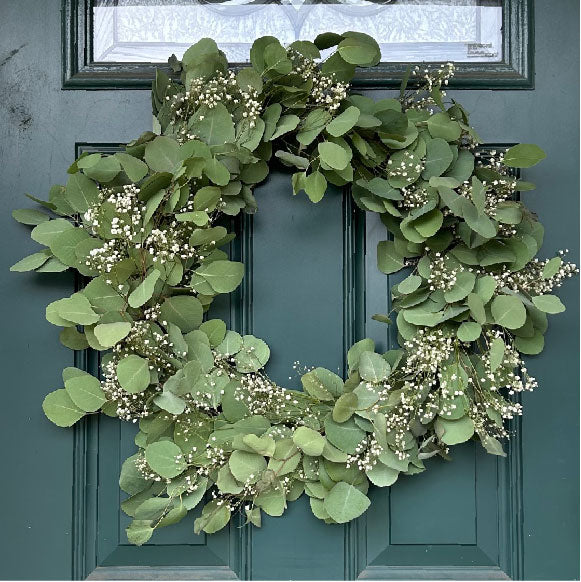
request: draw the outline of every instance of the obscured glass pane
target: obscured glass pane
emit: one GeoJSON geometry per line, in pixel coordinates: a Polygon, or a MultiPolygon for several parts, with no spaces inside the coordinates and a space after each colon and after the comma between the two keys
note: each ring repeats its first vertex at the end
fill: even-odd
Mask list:
{"type": "Polygon", "coordinates": [[[502,60],[502,0],[209,0],[93,0],[93,60],[97,62],[163,62],[174,52],[179,58],[188,46],[205,36],[214,38],[231,62],[243,63],[248,61],[250,47],[257,36],[272,35],[285,44],[298,39],[312,40],[321,32],[363,31],[371,35],[380,43],[383,62],[450,61],[465,62],[496,62],[502,60]]]}

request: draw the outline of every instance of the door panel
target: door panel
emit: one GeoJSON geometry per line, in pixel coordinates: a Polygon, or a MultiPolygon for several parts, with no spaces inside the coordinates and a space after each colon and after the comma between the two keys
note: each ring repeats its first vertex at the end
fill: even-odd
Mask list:
{"type": "MultiPolygon", "coordinates": [[[[3,34],[0,38],[0,181],[4,243],[1,250],[2,320],[6,334],[1,354],[4,377],[3,466],[9,477],[2,480],[4,538],[0,544],[0,578],[22,579],[121,578],[372,579],[572,579],[578,577],[578,281],[567,283],[561,291],[568,314],[552,318],[543,355],[530,359],[529,370],[538,377],[540,389],[524,396],[525,417],[514,424],[508,460],[494,459],[470,444],[455,448],[452,463],[431,459],[427,473],[402,479],[389,490],[371,489],[372,509],[362,518],[347,526],[327,526],[311,516],[306,498],[291,504],[284,518],[266,518],[262,529],[239,528],[237,524],[214,536],[192,535],[193,516],[179,526],[159,533],[143,548],[130,547],[124,538],[125,517],[117,509],[122,498],[117,483],[120,463],[132,450],[132,428],[107,418],[92,418],[73,431],[58,429],[44,419],[40,405],[46,392],[61,385],[61,368],[73,364],[73,354],[58,344],[58,330],[42,320],[46,304],[71,292],[76,283],[66,274],[38,277],[6,273],[10,265],[36,248],[10,216],[10,211],[23,205],[22,192],[44,196],[51,184],[64,181],[67,166],[75,157],[75,143],[118,144],[133,138],[150,125],[149,91],[61,91],[60,1],[10,0],[2,3],[3,34]]],[[[241,235],[230,251],[245,261],[248,273],[242,289],[214,311],[236,329],[262,336],[273,348],[269,374],[284,386],[299,387],[292,361],[342,371],[345,346],[366,335],[374,338],[380,350],[395,346],[395,336],[384,325],[370,319],[374,313],[389,313],[388,289],[401,275],[389,279],[376,271],[375,247],[387,234],[376,217],[362,217],[339,192],[331,192],[315,207],[302,196],[292,197],[288,175],[276,172],[256,191],[260,213],[235,227],[241,235]]],[[[537,168],[524,171],[524,178],[537,182],[537,190],[524,196],[546,226],[545,251],[569,247],[571,260],[578,262],[578,139],[577,86],[578,4],[571,0],[536,1],[536,86],[534,91],[466,91],[453,93],[473,114],[472,120],[486,142],[536,142],[547,151],[547,160],[537,168]]],[[[97,370],[94,354],[76,354],[75,364],[97,370]]],[[[393,94],[376,89],[367,93],[377,99],[393,94]]]]}
{"type": "MultiPolygon", "coordinates": [[[[243,536],[239,520],[233,520],[228,527],[214,535],[193,534],[193,520],[201,514],[201,506],[180,523],[172,527],[160,529],[157,535],[141,547],[132,546],[127,540],[125,529],[132,520],[118,508],[127,495],[118,488],[119,471],[124,460],[138,450],[134,442],[137,426],[101,415],[74,429],[84,434],[84,443],[79,443],[76,460],[80,477],[74,488],[87,490],[79,505],[79,509],[93,507],[92,515],[86,513],[77,520],[77,529],[84,532],[86,542],[83,549],[77,551],[84,556],[79,576],[89,575],[90,579],[109,579],[118,577],[121,570],[129,577],[135,577],[142,569],[150,575],[178,578],[186,576],[227,579],[236,579],[241,573],[241,547],[243,536]]],[[[211,307],[213,316],[223,319],[230,328],[244,333],[247,315],[251,301],[245,296],[246,284],[233,293],[219,296],[211,307]]],[[[246,219],[247,227],[243,229],[243,216],[224,220],[224,225],[238,236],[225,249],[233,260],[242,260],[243,246],[248,247],[252,230],[250,221],[246,219]]],[[[113,144],[97,144],[83,143],[76,146],[76,157],[84,152],[114,152],[121,149],[113,144]]],[[[79,366],[96,375],[99,371],[98,355],[90,350],[78,358],[79,366]]]]}
{"type": "MultiPolygon", "coordinates": [[[[252,256],[253,334],[266,340],[271,349],[271,359],[267,367],[268,375],[280,385],[290,388],[300,388],[300,379],[293,362],[299,361],[301,366],[322,366],[341,374],[343,367],[343,214],[342,192],[330,191],[320,204],[313,205],[303,196],[293,197],[289,173],[273,172],[264,185],[257,189],[256,194],[259,210],[253,219],[252,256]]],[[[280,518],[264,516],[263,527],[252,531],[250,576],[254,579],[278,579],[290,576],[294,579],[343,579],[343,564],[340,558],[344,535],[342,526],[330,528],[312,516],[308,499],[301,499],[289,507],[283,518],[287,526],[280,528],[280,518]]]]}

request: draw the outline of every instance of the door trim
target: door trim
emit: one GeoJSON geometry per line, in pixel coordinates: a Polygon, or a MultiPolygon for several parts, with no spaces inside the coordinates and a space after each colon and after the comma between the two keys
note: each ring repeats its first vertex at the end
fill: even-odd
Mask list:
{"type": "MultiPolygon", "coordinates": [[[[62,0],[62,89],[131,89],[150,88],[157,68],[169,71],[169,67],[161,63],[102,63],[92,61],[92,27],[91,0],[62,0]]],[[[457,63],[455,76],[450,83],[450,88],[467,89],[534,89],[534,27],[533,0],[505,0],[503,6],[503,60],[495,63],[457,63]]],[[[398,87],[409,63],[381,63],[377,66],[359,71],[351,84],[359,88],[391,88],[398,87]]],[[[244,66],[234,64],[232,68],[236,70],[244,66]]]]}

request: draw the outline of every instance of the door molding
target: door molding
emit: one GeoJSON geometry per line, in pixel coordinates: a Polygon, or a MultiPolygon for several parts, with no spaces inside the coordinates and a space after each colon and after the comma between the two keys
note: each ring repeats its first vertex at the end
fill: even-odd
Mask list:
{"type": "MultiPolygon", "coordinates": [[[[100,566],[98,562],[97,543],[99,524],[98,500],[99,488],[99,415],[88,415],[75,424],[73,438],[73,477],[72,492],[73,516],[72,539],[73,549],[72,579],[113,580],[182,580],[228,580],[245,579],[248,573],[250,528],[243,526],[244,521],[241,516],[229,524],[227,565],[223,565],[224,557],[214,552],[212,546],[215,538],[206,535],[206,544],[185,547],[197,551],[202,565],[171,566],[113,565],[100,566]]],[[[252,215],[246,215],[231,218],[230,230],[239,234],[230,244],[231,258],[245,263],[245,276],[240,287],[230,295],[229,319],[231,328],[243,334],[252,333],[252,215]]],[[[99,376],[100,360],[98,352],[89,349],[74,352],[74,366],[95,376],[99,376]]],[[[123,149],[115,142],[77,142],[75,146],[75,159],[84,152],[114,153],[123,149]]],[[[116,554],[123,562],[128,559],[126,546],[118,545],[107,559],[116,554]]],[[[78,274],[75,280],[75,292],[84,286],[83,278],[78,274]]]]}
{"type": "MultiPolygon", "coordinates": [[[[493,580],[524,579],[523,541],[524,537],[523,506],[523,462],[521,417],[517,416],[507,425],[512,437],[506,442],[507,458],[496,457],[496,487],[498,508],[497,521],[497,544],[495,555],[490,555],[478,545],[478,534],[473,545],[445,544],[440,545],[392,544],[390,524],[388,523],[385,547],[376,555],[368,557],[367,546],[367,513],[346,525],[345,536],[345,579],[396,580],[442,580],[493,580]],[[413,547],[416,556],[431,553],[435,560],[445,564],[447,559],[456,559],[475,566],[461,565],[405,565],[405,553],[413,547]]],[[[368,335],[365,331],[365,321],[369,319],[365,306],[365,250],[356,259],[364,262],[358,268],[364,275],[354,280],[354,296],[362,298],[363,313],[358,316],[363,319],[362,330],[354,337],[354,341],[368,335]]],[[[515,143],[486,143],[476,149],[484,156],[492,150],[505,151],[515,143]]],[[[364,249],[366,237],[366,213],[358,211],[358,230],[362,232],[363,242],[358,242],[360,249],[364,249]]],[[[387,331],[389,348],[397,348],[397,330],[392,325],[387,331]]],[[[388,499],[386,520],[391,522],[391,505],[388,499]]],[[[391,296],[388,290],[388,312],[391,312],[391,296]]],[[[478,483],[478,465],[476,461],[475,483],[478,483]]],[[[380,490],[388,497],[391,493],[391,489],[380,490]]],[[[366,243],[374,248],[376,241],[372,239],[366,243]]],[[[520,394],[515,394],[514,401],[521,402],[520,394]]],[[[520,171],[513,171],[515,177],[520,177],[520,171]]]]}
{"type": "MultiPolygon", "coordinates": [[[[100,580],[141,580],[150,579],[221,580],[250,579],[252,574],[252,528],[244,526],[242,517],[230,526],[228,566],[208,546],[200,545],[200,558],[210,565],[165,566],[113,565],[98,566],[97,562],[99,443],[99,417],[90,414],[75,425],[73,457],[73,578],[100,580]]],[[[368,561],[367,548],[367,515],[345,525],[344,546],[344,579],[397,580],[424,579],[479,580],[523,579],[522,453],[521,420],[518,416],[510,425],[513,436],[508,443],[508,458],[497,460],[498,519],[498,557],[488,556],[478,545],[462,546],[467,562],[479,564],[474,566],[436,566],[426,565],[410,566],[382,563],[381,555],[396,555],[401,545],[391,545],[387,538],[384,552],[368,561]]],[[[343,332],[344,355],[352,344],[366,336],[366,214],[356,207],[351,196],[346,193],[343,197],[343,332]]],[[[252,240],[253,224],[251,215],[244,215],[237,228],[241,232],[231,245],[233,259],[244,262],[246,273],[241,288],[236,291],[230,305],[231,326],[242,333],[252,333],[252,240]]],[[[99,370],[99,354],[91,350],[76,351],[74,365],[96,376],[99,370]]],[[[112,153],[121,150],[116,143],[76,143],[76,157],[83,152],[112,153]]],[[[482,151],[508,148],[512,144],[489,144],[478,149],[482,151]]],[[[82,288],[83,282],[80,276],[75,281],[76,290],[82,288]]],[[[444,551],[455,551],[453,546],[441,546],[444,551]]],[[[434,546],[426,546],[426,550],[434,551],[434,546]]],[[[116,552],[125,550],[118,546],[116,552]]]]}
{"type": "MultiPolygon", "coordinates": [[[[168,66],[161,63],[145,63],[95,62],[92,58],[92,21],[91,0],[62,0],[62,89],[129,89],[150,88],[157,68],[170,72],[168,66]]],[[[491,63],[457,63],[455,75],[449,87],[465,89],[534,89],[534,27],[533,0],[503,0],[503,61],[491,63]]],[[[391,88],[398,87],[409,63],[380,63],[378,66],[358,71],[352,85],[361,88],[391,88]]],[[[233,68],[238,69],[244,66],[234,64],[233,68]]]]}

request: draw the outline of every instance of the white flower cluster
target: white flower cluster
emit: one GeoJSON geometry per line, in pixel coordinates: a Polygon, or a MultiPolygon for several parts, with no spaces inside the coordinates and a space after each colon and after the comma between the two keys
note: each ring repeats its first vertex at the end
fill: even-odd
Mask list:
{"type": "Polygon", "coordinates": [[[287,53],[293,65],[292,72],[301,76],[301,77],[305,82],[317,75],[319,70],[316,63],[313,59],[306,57],[293,48],[288,48],[287,53]]]}
{"type": "Polygon", "coordinates": [[[383,452],[383,448],[377,441],[373,434],[368,434],[365,438],[356,448],[355,454],[347,456],[346,467],[349,468],[354,465],[361,471],[370,471],[377,463],[379,455],[383,452]]]}
{"type": "MultiPolygon", "coordinates": [[[[259,100],[259,93],[253,88],[242,88],[237,81],[236,75],[232,70],[225,73],[217,71],[212,79],[195,78],[191,80],[189,88],[183,93],[178,94],[172,97],[166,95],[166,100],[171,102],[171,123],[175,125],[184,125],[180,132],[188,139],[193,139],[194,135],[189,135],[185,126],[192,116],[201,108],[205,106],[212,110],[219,103],[226,105],[229,110],[233,110],[233,116],[249,120],[251,128],[253,127],[262,110],[262,104],[259,100]]],[[[198,118],[203,121],[203,114],[198,118]]]]}
{"type": "Polygon", "coordinates": [[[409,187],[401,189],[402,200],[396,202],[396,205],[400,208],[411,210],[423,207],[428,202],[429,196],[427,189],[423,187],[413,185],[409,187]]]}
{"type": "Polygon", "coordinates": [[[313,85],[312,90],[307,105],[321,106],[331,113],[336,112],[346,98],[349,84],[337,81],[334,75],[330,76],[321,74],[317,69],[312,77],[313,85]]]}
{"type": "MultiPolygon", "coordinates": [[[[405,341],[404,347],[408,353],[404,369],[404,374],[416,376],[426,374],[431,377],[436,374],[441,364],[447,360],[453,352],[454,344],[452,338],[440,329],[420,328],[415,336],[410,339],[405,341]]],[[[430,382],[435,383],[435,380],[430,379],[430,382]]]]}
{"type": "MultiPolygon", "coordinates": [[[[437,104],[430,93],[434,88],[438,89],[449,84],[449,80],[455,75],[455,65],[450,62],[443,64],[437,69],[422,68],[417,64],[411,71],[411,76],[419,80],[420,83],[416,90],[406,95],[403,101],[402,106],[404,110],[409,108],[420,110],[432,108],[437,104]],[[425,96],[421,97],[418,96],[426,91],[429,94],[425,96]]],[[[446,92],[441,90],[442,97],[446,96],[446,92]]]]}
{"type": "Polygon", "coordinates": [[[145,230],[142,223],[146,205],[137,198],[139,190],[134,184],[125,185],[119,190],[110,188],[101,190],[99,196],[100,201],[90,207],[83,215],[83,220],[92,233],[98,235],[101,228],[108,228],[114,238],[104,243],[102,247],[91,249],[85,263],[89,267],[101,273],[110,273],[114,266],[122,259],[126,257],[127,249],[127,243],[133,243],[141,237],[145,230]],[[116,214],[111,218],[107,212],[103,212],[103,203],[109,203],[116,214]],[[110,221],[110,225],[104,221],[110,221]]]}
{"type": "Polygon", "coordinates": [[[111,240],[105,242],[102,247],[91,249],[85,263],[88,267],[97,271],[102,274],[106,273],[110,273],[120,260],[126,256],[126,251],[122,244],[117,240],[111,240]]]}
{"type": "Polygon", "coordinates": [[[435,87],[440,87],[440,85],[448,85],[450,79],[454,76],[455,70],[455,66],[453,62],[449,62],[440,65],[438,69],[427,69],[429,68],[422,69],[418,64],[413,68],[411,74],[415,77],[421,78],[425,83],[427,90],[430,91],[435,87]]]}
{"type": "Polygon", "coordinates": [[[424,161],[418,158],[412,153],[405,149],[401,160],[398,164],[394,164],[393,158],[388,159],[387,164],[387,170],[388,178],[392,179],[397,178],[407,178],[411,175],[421,173],[424,167],[424,161]]]}
{"type": "Polygon", "coordinates": [[[440,252],[436,252],[430,266],[431,268],[429,277],[427,282],[431,291],[437,290],[448,291],[452,289],[456,283],[458,274],[466,269],[461,265],[451,267],[447,264],[446,259],[440,252]]]}
{"type": "MultiPolygon", "coordinates": [[[[154,228],[146,238],[143,243],[143,247],[152,257],[154,263],[162,264],[177,259],[181,259],[185,260],[196,256],[195,248],[189,245],[188,240],[192,228],[181,224],[173,220],[170,224],[163,228],[154,228]]],[[[141,247],[138,243],[137,248],[141,247]]]]}
{"type": "MultiPolygon", "coordinates": [[[[521,269],[514,272],[503,265],[502,271],[492,274],[496,281],[499,288],[506,287],[517,292],[524,292],[533,296],[551,293],[556,288],[560,287],[565,280],[579,273],[577,264],[563,261],[560,266],[556,274],[548,278],[543,278],[543,271],[549,260],[541,260],[534,258],[521,269]]],[[[562,258],[568,252],[565,250],[560,250],[559,254],[562,258]]]]}
{"type": "Polygon", "coordinates": [[[108,401],[113,401],[117,403],[116,415],[123,420],[135,423],[141,418],[149,416],[152,411],[149,405],[148,400],[143,393],[134,394],[130,394],[123,390],[118,381],[116,367],[118,359],[112,359],[102,366],[102,379],[101,386],[106,396],[108,401]]]}

